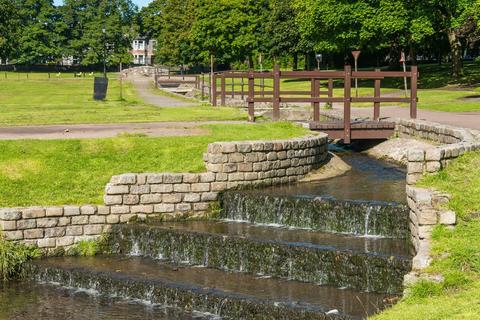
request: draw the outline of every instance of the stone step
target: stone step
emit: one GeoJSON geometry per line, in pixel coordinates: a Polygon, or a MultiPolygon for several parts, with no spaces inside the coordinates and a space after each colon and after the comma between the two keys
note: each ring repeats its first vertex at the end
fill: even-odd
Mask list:
{"type": "Polygon", "coordinates": [[[261,278],[246,274],[232,273],[206,268],[178,266],[142,258],[114,256],[99,256],[90,258],[59,257],[38,260],[28,264],[26,273],[30,280],[69,287],[86,289],[97,294],[140,300],[150,303],[182,308],[186,312],[194,311],[206,312],[218,315],[225,319],[357,319],[367,317],[384,308],[390,303],[396,300],[397,296],[360,292],[306,283],[268,278],[261,278]]]}
{"type": "Polygon", "coordinates": [[[188,265],[201,265],[217,269],[263,275],[371,292],[399,293],[403,291],[403,276],[411,270],[410,246],[406,241],[395,239],[359,237],[303,230],[291,230],[283,228],[253,225],[245,223],[218,221],[190,221],[186,222],[120,225],[114,227],[107,243],[107,250],[117,254],[147,257],[188,265]]]}
{"type": "Polygon", "coordinates": [[[220,202],[222,210],[218,218],[239,221],[245,221],[262,224],[274,224],[302,228],[310,228],[318,231],[348,233],[354,235],[367,235],[409,239],[409,231],[408,227],[409,215],[408,207],[404,204],[378,201],[344,200],[336,200],[329,197],[323,197],[292,195],[280,195],[273,192],[267,193],[261,190],[247,190],[245,191],[227,191],[221,195],[220,202]]]}

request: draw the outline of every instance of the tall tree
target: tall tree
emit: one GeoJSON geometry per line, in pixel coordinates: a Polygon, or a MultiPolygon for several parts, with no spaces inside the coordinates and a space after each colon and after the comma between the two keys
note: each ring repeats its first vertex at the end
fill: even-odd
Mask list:
{"type": "Polygon", "coordinates": [[[17,48],[18,33],[20,25],[20,17],[18,14],[18,7],[15,2],[13,2],[10,0],[0,0],[0,60],[4,63],[9,59],[13,58],[13,55],[17,48]]]}

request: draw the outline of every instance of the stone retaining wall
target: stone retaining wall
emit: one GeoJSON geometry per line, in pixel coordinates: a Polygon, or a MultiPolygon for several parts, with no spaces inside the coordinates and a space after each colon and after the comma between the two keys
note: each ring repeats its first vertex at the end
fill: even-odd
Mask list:
{"type": "Polygon", "coordinates": [[[29,244],[35,244],[42,248],[67,247],[80,240],[94,238],[108,231],[111,225],[128,221],[134,217],[144,217],[151,214],[162,215],[190,214],[200,216],[208,211],[210,203],[217,200],[220,192],[231,189],[247,186],[272,185],[297,181],[314,169],[320,167],[327,158],[328,152],[328,136],[324,134],[316,134],[302,138],[272,141],[228,142],[219,142],[210,144],[204,156],[207,172],[198,174],[186,173],[129,173],[112,177],[105,189],[104,206],[78,206],[15,208],[0,209],[0,231],[7,240],[22,241],[29,244]]]}
{"type": "Polygon", "coordinates": [[[397,120],[396,132],[401,137],[408,137],[427,140],[442,144],[436,147],[425,149],[419,149],[409,150],[407,160],[407,184],[413,185],[425,174],[434,174],[447,166],[454,159],[470,151],[480,150],[480,132],[473,130],[455,127],[429,122],[418,120],[403,120],[397,120]]]}

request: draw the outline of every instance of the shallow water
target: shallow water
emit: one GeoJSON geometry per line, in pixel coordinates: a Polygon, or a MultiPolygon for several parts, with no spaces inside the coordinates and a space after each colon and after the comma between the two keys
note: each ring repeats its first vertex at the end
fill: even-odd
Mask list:
{"type": "Polygon", "coordinates": [[[4,283],[0,282],[0,320],[36,320],[40,319],[57,320],[126,320],[172,320],[176,319],[183,320],[200,320],[215,319],[215,317],[202,314],[185,313],[181,310],[155,305],[147,305],[139,302],[129,301],[97,295],[92,295],[85,292],[51,285],[28,282],[14,282],[4,283]]]}
{"type": "Polygon", "coordinates": [[[315,182],[302,183],[268,188],[260,191],[268,194],[277,196],[286,195],[304,197],[315,197],[319,196],[342,200],[369,200],[406,203],[406,173],[405,169],[390,163],[372,158],[362,154],[343,151],[336,149],[334,152],[339,154],[343,160],[351,166],[353,169],[341,176],[315,182]]]}

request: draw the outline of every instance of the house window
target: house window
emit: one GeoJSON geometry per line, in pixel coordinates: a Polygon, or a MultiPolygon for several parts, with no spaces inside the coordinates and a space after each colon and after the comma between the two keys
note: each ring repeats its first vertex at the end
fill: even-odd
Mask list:
{"type": "Polygon", "coordinates": [[[136,50],[144,50],[145,48],[145,41],[141,40],[134,40],[133,43],[133,49],[136,50]]]}

